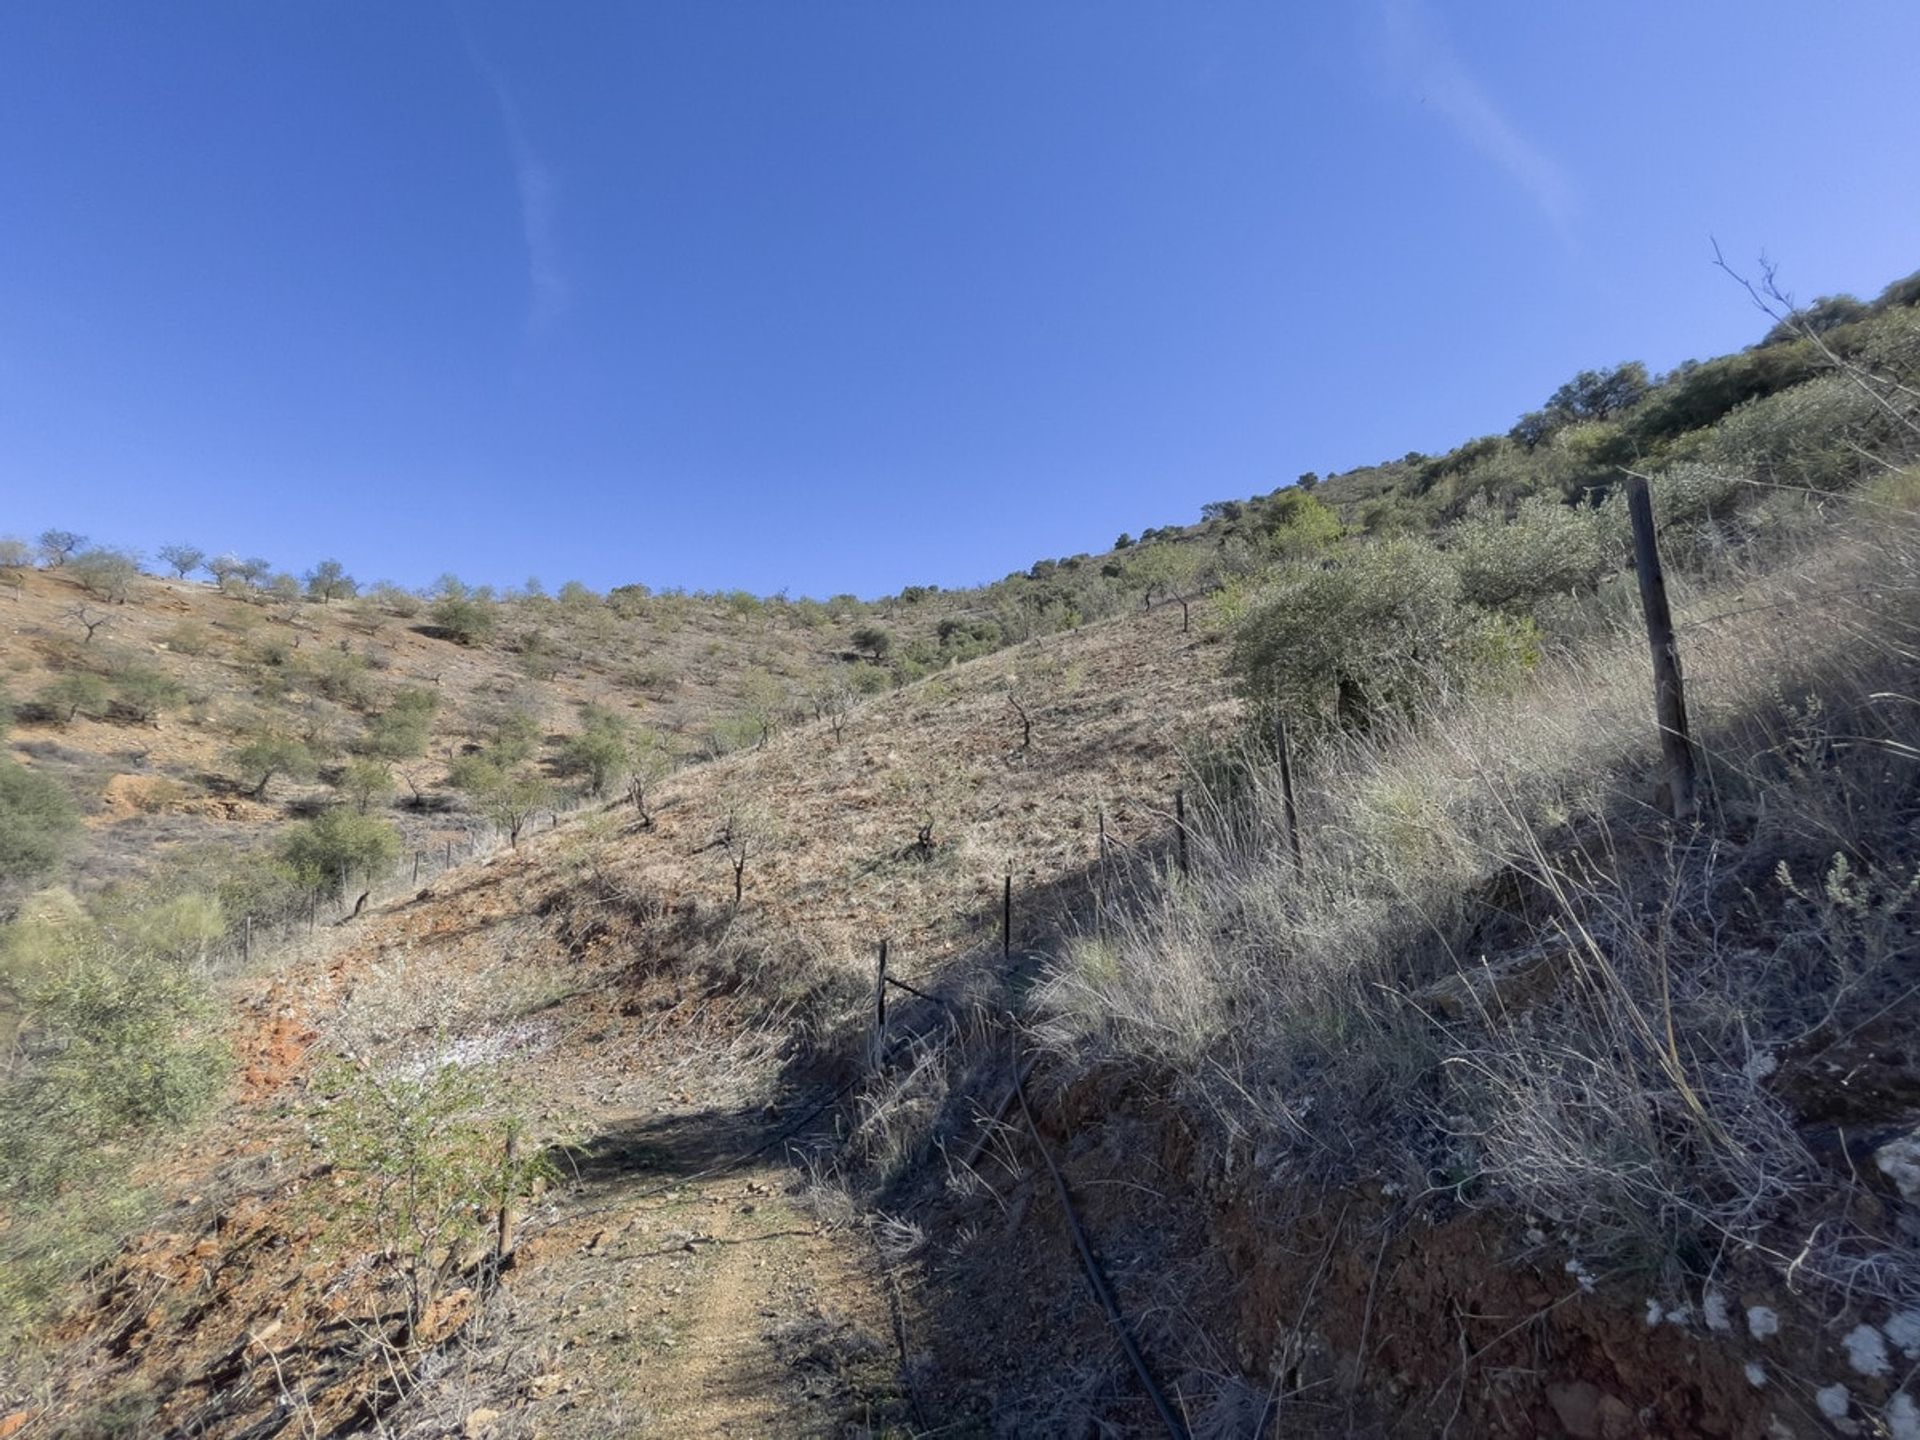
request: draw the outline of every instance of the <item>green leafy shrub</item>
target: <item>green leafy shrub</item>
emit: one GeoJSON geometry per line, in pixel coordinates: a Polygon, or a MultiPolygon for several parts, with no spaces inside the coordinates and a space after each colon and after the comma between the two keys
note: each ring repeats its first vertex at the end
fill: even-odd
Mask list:
{"type": "Polygon", "coordinates": [[[497,624],[497,608],[493,603],[470,594],[448,594],[435,601],[429,609],[430,622],[451,639],[464,646],[472,646],[491,638],[497,624]]]}
{"type": "Polygon", "coordinates": [[[400,834],[392,825],[342,806],[328,809],[313,819],[294,826],[280,840],[279,851],[282,861],[308,891],[337,889],[341,875],[358,873],[370,876],[393,863],[402,848],[400,834]]]}
{"type": "Polygon", "coordinates": [[[1514,664],[1525,664],[1527,649],[1512,624],[1465,601],[1459,572],[1447,557],[1422,540],[1393,539],[1346,552],[1327,566],[1297,564],[1281,570],[1249,610],[1233,637],[1231,663],[1244,693],[1259,706],[1278,705],[1304,733],[1332,727],[1364,728],[1389,715],[1410,716],[1464,686],[1495,678],[1514,664]]]}
{"type": "Polygon", "coordinates": [[[1482,502],[1469,507],[1467,514],[1446,532],[1447,545],[1459,570],[1462,599],[1487,608],[1526,611],[1551,595],[1588,591],[1620,561],[1621,549],[1603,513],[1591,507],[1573,507],[1541,496],[1522,501],[1511,519],[1482,502]]]}
{"type": "Polygon", "coordinates": [[[543,777],[523,765],[510,765],[484,754],[462,757],[453,768],[453,782],[497,828],[507,834],[511,845],[517,847],[518,838],[535,813],[552,803],[552,788],[543,777]]]}
{"type": "Polygon", "coordinates": [[[55,779],[22,766],[8,758],[0,757],[0,887],[32,881],[53,869],[66,853],[79,831],[79,815],[65,788],[55,779]]]}
{"type": "Polygon", "coordinates": [[[111,711],[115,716],[133,723],[146,724],[154,722],[160,714],[185,704],[187,697],[185,687],[164,672],[148,666],[131,666],[120,671],[113,679],[111,711]]]}
{"type": "Polygon", "coordinates": [[[623,716],[602,706],[588,704],[581,707],[582,731],[561,742],[557,760],[561,773],[583,776],[589,795],[604,796],[622,779],[631,761],[632,726],[623,716]]]}
{"type": "Polygon", "coordinates": [[[97,675],[82,671],[67,671],[60,674],[42,688],[36,698],[36,710],[54,724],[67,725],[80,715],[96,718],[106,713],[110,693],[106,682],[97,675]]]}
{"type": "Polygon", "coordinates": [[[117,549],[92,548],[73,556],[66,566],[68,572],[87,592],[111,603],[123,603],[139,574],[138,560],[131,553],[117,549]]]}
{"type": "Polygon", "coordinates": [[[1889,445],[1893,421],[1853,380],[1830,374],[1740,407],[1720,422],[1706,446],[1705,459],[1742,469],[1761,483],[1829,490],[1844,487],[1877,467],[1869,457],[1889,445]]]}
{"type": "Polygon", "coordinates": [[[328,1096],[313,1125],[320,1157],[345,1183],[327,1193],[322,1232],[335,1247],[358,1250],[391,1269],[406,1298],[409,1320],[417,1322],[459,1266],[456,1256],[485,1230],[500,1208],[554,1171],[541,1155],[508,1157],[507,1138],[519,1130],[519,1121],[505,1110],[498,1082],[486,1071],[434,1057],[384,1071],[366,1063],[343,1063],[321,1073],[315,1088],[328,1096]]]}
{"type": "Polygon", "coordinates": [[[124,1183],[128,1147],[198,1116],[224,1083],[226,1051],[214,1029],[211,995],[199,968],[170,953],[148,946],[154,936],[181,934],[180,918],[132,914],[106,925],[85,914],[69,899],[63,904],[38,907],[8,927],[0,974],[21,1005],[14,1060],[0,1089],[0,1236],[0,1342],[15,1338],[64,1287],[114,1246],[143,1203],[124,1183]]]}

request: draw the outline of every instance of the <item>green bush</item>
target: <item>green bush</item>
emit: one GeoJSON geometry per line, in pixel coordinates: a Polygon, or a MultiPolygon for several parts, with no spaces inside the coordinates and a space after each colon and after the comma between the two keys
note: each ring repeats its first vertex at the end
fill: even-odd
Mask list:
{"type": "Polygon", "coordinates": [[[80,819],[70,796],[58,781],[0,756],[0,885],[14,885],[33,880],[55,868],[77,835],[80,819]]]}
{"type": "Polygon", "coordinates": [[[448,594],[434,602],[429,611],[430,621],[449,638],[462,645],[469,646],[485,641],[492,636],[497,624],[496,606],[490,601],[466,594],[448,594]]]}
{"type": "Polygon", "coordinates": [[[350,652],[335,649],[317,651],[308,663],[307,677],[314,690],[328,699],[356,710],[364,711],[371,708],[375,699],[373,679],[366,659],[350,652]]]}
{"type": "Polygon", "coordinates": [[[1707,444],[1704,459],[1742,469],[1761,483],[1824,490],[1842,488],[1878,467],[1870,457],[1893,441],[1892,422],[1883,409],[1849,379],[1830,374],[1739,407],[1720,422],[1707,444]]]}
{"type": "Polygon", "coordinates": [[[589,794],[598,797],[604,796],[624,777],[631,758],[632,726],[624,717],[604,707],[588,704],[581,707],[582,731],[565,739],[559,747],[558,762],[561,773],[584,776],[589,794]]]}
{"type": "Polygon", "coordinates": [[[1527,611],[1549,596],[1588,591],[1620,561],[1620,546],[1601,511],[1538,497],[1522,501],[1510,519],[1482,502],[1469,507],[1468,513],[1445,533],[1448,548],[1459,570],[1462,599],[1485,608],[1527,611]]]}
{"type": "Polygon", "coordinates": [[[138,560],[131,554],[117,549],[93,548],[74,555],[65,568],[89,593],[112,603],[124,602],[132,584],[139,574],[138,560]]]}
{"type": "Polygon", "coordinates": [[[505,764],[484,754],[462,757],[453,768],[452,783],[470,797],[478,809],[500,830],[507,834],[511,845],[517,847],[518,838],[535,813],[552,802],[552,788],[544,778],[523,764],[505,764]]]}
{"type": "Polygon", "coordinates": [[[878,663],[892,647],[892,636],[879,626],[860,626],[853,630],[850,640],[854,650],[868,655],[878,663]]]}
{"type": "Polygon", "coordinates": [[[1424,540],[1393,539],[1345,552],[1328,566],[1298,564],[1284,568],[1269,584],[1234,633],[1230,662],[1244,694],[1259,707],[1278,706],[1305,735],[1333,728],[1365,728],[1390,715],[1409,717],[1465,686],[1493,680],[1531,662],[1530,627],[1487,612],[1463,599],[1459,570],[1424,540]]]}
{"type": "Polygon", "coordinates": [[[323,1233],[336,1248],[356,1249],[397,1270],[411,1319],[417,1321],[456,1267],[451,1260],[459,1247],[479,1236],[504,1202],[522,1195],[536,1177],[552,1175],[551,1166],[537,1153],[508,1160],[506,1139],[520,1128],[518,1120],[504,1111],[498,1085],[486,1071],[447,1061],[431,1060],[415,1066],[382,1072],[365,1064],[343,1063],[321,1073],[314,1088],[327,1097],[313,1124],[321,1160],[347,1183],[329,1192],[322,1219],[323,1233]]]}
{"type": "Polygon", "coordinates": [[[145,666],[134,666],[123,670],[115,676],[112,685],[112,713],[131,722],[142,724],[153,723],[162,712],[182,706],[187,698],[185,687],[164,672],[145,666]]]}
{"type": "Polygon", "coordinates": [[[279,851],[282,860],[307,890],[335,890],[343,873],[373,875],[394,862],[400,852],[401,838],[394,826],[343,806],[327,809],[312,820],[294,826],[280,839],[279,851]]]}
{"type": "Polygon", "coordinates": [[[225,1050],[215,1030],[210,992],[199,968],[144,943],[180,930],[177,916],[122,915],[117,924],[99,924],[71,901],[23,915],[8,929],[0,977],[20,1002],[20,1027],[0,1101],[0,1271],[0,1344],[15,1338],[64,1287],[115,1246],[143,1203],[125,1182],[128,1146],[196,1118],[223,1085],[225,1050]]]}
{"type": "Polygon", "coordinates": [[[96,718],[105,713],[109,702],[109,691],[105,681],[97,675],[79,671],[68,671],[59,675],[42,688],[36,698],[36,708],[53,723],[67,725],[80,715],[96,718]]]}

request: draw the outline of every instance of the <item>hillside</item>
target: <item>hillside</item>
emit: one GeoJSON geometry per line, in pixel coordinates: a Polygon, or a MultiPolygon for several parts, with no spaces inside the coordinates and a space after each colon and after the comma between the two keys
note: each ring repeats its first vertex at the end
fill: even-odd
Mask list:
{"type": "MultiPolygon", "coordinates": [[[[4,933],[10,1060],[0,1138],[9,1166],[0,1435],[1459,1434],[1920,1435],[1908,1368],[1920,1355],[1914,954],[1920,607],[1920,291],[1903,281],[1874,304],[1795,310],[1753,350],[1655,379],[1621,368],[1579,377],[1509,435],[1209,508],[1203,519],[973,590],[825,603],[643,595],[313,599],[133,576],[84,640],[76,563],[14,568],[5,649],[17,766],[84,808],[83,834],[19,862],[4,933]],[[1625,501],[1631,477],[1649,477],[1704,800],[1687,814],[1663,761],[1625,501]],[[257,788],[235,755],[263,737],[298,741],[310,762],[257,788]],[[386,849],[313,853],[347,815],[398,831],[386,849]],[[353,764],[388,766],[392,792],[355,797],[353,764]],[[450,634],[448,602],[482,606],[488,633],[450,634]]],[[[54,816],[47,789],[21,785],[18,816],[54,816]]]]}

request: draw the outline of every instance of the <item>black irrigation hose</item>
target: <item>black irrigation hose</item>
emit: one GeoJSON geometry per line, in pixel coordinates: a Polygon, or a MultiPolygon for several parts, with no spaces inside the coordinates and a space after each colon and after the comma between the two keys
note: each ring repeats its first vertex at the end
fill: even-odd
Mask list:
{"type": "Polygon", "coordinates": [[[1123,1347],[1130,1362],[1168,1434],[1175,1440],[1190,1440],[1189,1431],[1172,1409],[1149,1369],[1141,1351],[1094,1256],[1071,1201],[1064,1181],[1038,1128],[1024,1092],[1024,1084],[1016,1078],[1015,1091],[1031,1132],[1052,1180],[1070,1231],[1091,1285],[1123,1347]]]}

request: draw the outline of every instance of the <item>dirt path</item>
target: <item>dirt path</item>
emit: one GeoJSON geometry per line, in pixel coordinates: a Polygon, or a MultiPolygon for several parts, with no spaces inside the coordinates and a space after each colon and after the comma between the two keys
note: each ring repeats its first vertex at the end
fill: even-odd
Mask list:
{"type": "Polygon", "coordinates": [[[501,1306],[469,1370],[418,1396],[411,1410],[466,1426],[475,1437],[639,1435],[729,1437],[907,1433],[909,1412],[874,1248],[858,1228],[825,1220],[802,1190],[798,1171],[770,1157],[722,1175],[704,1175],[717,1161],[751,1148],[766,1127],[733,1114],[684,1110],[620,1118],[580,1157],[580,1193],[532,1217],[501,1306]]]}

